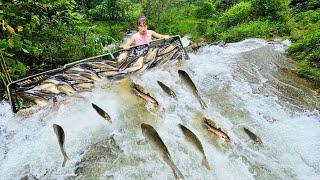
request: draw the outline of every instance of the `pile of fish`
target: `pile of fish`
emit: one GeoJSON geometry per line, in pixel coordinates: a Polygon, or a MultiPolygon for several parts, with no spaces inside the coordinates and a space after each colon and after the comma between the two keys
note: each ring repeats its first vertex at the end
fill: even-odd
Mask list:
{"type": "MultiPolygon", "coordinates": [[[[183,175],[173,161],[169,150],[159,134],[156,129],[152,126],[145,123],[141,123],[141,129],[142,133],[145,138],[137,142],[138,145],[143,145],[149,143],[159,154],[162,158],[165,163],[171,168],[174,175],[176,179],[184,179],[183,175]]],[[[205,150],[203,146],[200,138],[189,128],[185,125],[181,124],[178,124],[186,140],[196,148],[202,155],[202,165],[211,171],[211,167],[206,155],[205,150]]],[[[202,116],[202,121],[201,121],[203,129],[214,136],[224,141],[222,143],[227,143],[231,141],[231,139],[227,132],[220,127],[212,120],[202,116]]],[[[199,102],[200,106],[203,108],[207,108],[207,106],[201,97],[195,85],[190,77],[186,71],[182,70],[178,70],[178,73],[182,81],[199,102]]],[[[155,106],[161,106],[158,102],[155,97],[151,96],[149,92],[146,92],[144,88],[140,85],[133,82],[132,83],[129,90],[133,94],[147,102],[152,104],[155,106]]],[[[54,130],[57,136],[61,152],[64,158],[62,165],[63,167],[68,159],[68,157],[64,149],[64,132],[61,126],[53,124],[54,130]]],[[[99,115],[110,123],[112,123],[111,118],[107,112],[95,104],[92,103],[92,106],[99,115]]],[[[243,129],[250,139],[260,146],[263,147],[261,139],[247,128],[245,126],[243,129]]],[[[172,98],[178,100],[175,92],[169,87],[162,82],[158,81],[159,87],[163,90],[172,98]]]]}
{"type": "Polygon", "coordinates": [[[14,112],[31,107],[42,107],[46,106],[49,100],[52,99],[56,102],[57,96],[71,96],[77,92],[86,91],[90,91],[94,86],[94,82],[102,78],[109,78],[122,77],[128,74],[136,72],[141,72],[147,69],[163,65],[171,61],[177,60],[182,61],[185,57],[184,50],[181,45],[180,40],[179,39],[165,45],[147,46],[145,45],[134,47],[129,50],[121,50],[114,53],[115,59],[110,56],[106,58],[92,58],[87,61],[81,61],[67,65],[61,70],[36,82],[32,82],[33,80],[27,79],[26,83],[19,87],[20,82],[9,86],[12,107],[14,112]]]}

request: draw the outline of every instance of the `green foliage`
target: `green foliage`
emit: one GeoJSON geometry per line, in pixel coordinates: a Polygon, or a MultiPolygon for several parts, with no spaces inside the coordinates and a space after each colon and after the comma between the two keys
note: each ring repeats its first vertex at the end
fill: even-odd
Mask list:
{"type": "Polygon", "coordinates": [[[315,10],[320,7],[320,1],[318,0],[291,0],[290,4],[289,5],[293,10],[293,11],[297,13],[311,10],[315,10]]]}
{"type": "Polygon", "coordinates": [[[219,18],[219,21],[222,27],[227,28],[234,26],[241,23],[248,22],[249,22],[251,18],[252,8],[252,7],[250,2],[241,2],[233,6],[227,11],[219,18]]]}
{"type": "Polygon", "coordinates": [[[289,19],[290,11],[288,5],[288,0],[252,0],[252,7],[254,11],[254,14],[257,16],[263,17],[273,21],[281,22],[285,22],[289,19]]]}
{"type": "Polygon", "coordinates": [[[215,6],[217,10],[217,11],[222,12],[226,11],[227,10],[234,5],[240,2],[240,0],[216,0],[215,2],[215,6]]]}
{"type": "Polygon", "coordinates": [[[122,1],[112,0],[103,0],[103,1],[92,9],[89,10],[89,12],[93,19],[98,20],[115,21],[119,21],[124,19],[125,13],[124,9],[122,7],[122,1]]]}
{"type": "Polygon", "coordinates": [[[199,19],[209,19],[215,17],[215,15],[216,11],[214,7],[211,3],[207,2],[203,2],[205,3],[201,3],[201,4],[195,11],[195,17],[199,19]]]}
{"type": "Polygon", "coordinates": [[[231,28],[221,34],[221,39],[227,42],[232,42],[241,40],[245,38],[254,37],[267,38],[272,31],[273,29],[272,25],[267,21],[258,21],[254,22],[241,24],[237,26],[231,28]]]}

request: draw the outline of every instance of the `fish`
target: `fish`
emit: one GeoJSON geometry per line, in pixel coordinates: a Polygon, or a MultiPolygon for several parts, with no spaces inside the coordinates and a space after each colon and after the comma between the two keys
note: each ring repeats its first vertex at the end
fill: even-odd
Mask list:
{"type": "Polygon", "coordinates": [[[182,70],[178,70],[178,72],[179,76],[182,80],[189,88],[190,89],[191,89],[193,93],[198,100],[202,108],[202,109],[206,109],[207,107],[207,106],[200,96],[198,91],[195,85],[188,74],[184,71],[182,70]]]}
{"type": "Polygon", "coordinates": [[[137,61],[139,58],[140,57],[137,57],[133,58],[129,58],[124,62],[122,62],[124,63],[120,65],[119,70],[120,71],[122,71],[128,67],[133,63],[137,61]]]}
{"type": "Polygon", "coordinates": [[[181,124],[179,124],[180,127],[183,133],[188,140],[190,142],[195,145],[198,149],[199,150],[200,150],[203,156],[202,165],[203,165],[209,170],[210,170],[210,166],[204,151],[204,149],[201,142],[197,136],[189,129],[185,126],[181,124]]]}
{"type": "Polygon", "coordinates": [[[58,94],[61,92],[58,89],[56,84],[48,83],[43,83],[39,85],[34,87],[32,90],[38,91],[51,93],[58,94]]]}
{"type": "Polygon", "coordinates": [[[65,150],[64,146],[65,140],[65,134],[63,129],[60,125],[54,124],[53,123],[53,128],[55,133],[57,137],[60,148],[61,151],[64,158],[62,165],[62,167],[64,167],[66,163],[69,159],[69,158],[66,153],[65,150]]]}
{"type": "Polygon", "coordinates": [[[219,137],[224,139],[226,141],[230,141],[230,137],[220,128],[216,127],[215,123],[211,120],[204,117],[203,118],[204,125],[207,129],[207,130],[213,133],[219,137]]]}
{"type": "Polygon", "coordinates": [[[26,92],[20,92],[22,93],[17,93],[17,95],[24,99],[28,101],[30,101],[36,104],[37,106],[42,107],[46,106],[48,102],[48,99],[46,99],[42,97],[32,93],[26,92]]]}
{"type": "Polygon", "coordinates": [[[157,65],[162,65],[166,63],[170,60],[174,58],[173,57],[178,51],[178,49],[177,49],[175,50],[174,50],[171,52],[163,56],[157,63],[157,65]]]}
{"type": "Polygon", "coordinates": [[[108,65],[117,69],[117,62],[112,60],[105,60],[104,63],[106,63],[108,65]]]}
{"type": "Polygon", "coordinates": [[[147,55],[145,57],[143,61],[145,62],[143,63],[147,63],[155,59],[157,55],[157,53],[159,49],[160,48],[154,48],[156,49],[150,48],[147,55]]]}
{"type": "Polygon", "coordinates": [[[85,90],[83,91],[90,90],[92,89],[94,85],[91,83],[80,83],[78,84],[74,84],[73,87],[77,90],[81,90],[79,91],[85,90]]]}
{"type": "Polygon", "coordinates": [[[72,67],[65,71],[65,73],[76,74],[78,74],[82,76],[90,79],[95,81],[99,79],[100,79],[95,72],[91,71],[87,69],[85,69],[78,67],[72,67]]]}
{"type": "Polygon", "coordinates": [[[243,129],[244,131],[249,137],[251,139],[256,143],[262,147],[264,147],[264,146],[260,138],[248,129],[244,127],[243,129]]]}
{"type": "Polygon", "coordinates": [[[129,73],[134,72],[142,68],[144,64],[143,65],[143,61],[144,57],[142,55],[141,58],[140,56],[132,66],[127,68],[122,71],[119,72],[123,73],[129,73]]]}
{"type": "Polygon", "coordinates": [[[99,73],[99,76],[108,77],[117,76],[115,75],[123,74],[123,73],[116,71],[111,70],[109,71],[104,71],[99,73]]]}
{"type": "Polygon", "coordinates": [[[177,45],[175,44],[170,44],[170,45],[163,47],[160,49],[159,48],[158,55],[159,56],[161,56],[170,52],[177,48],[177,45]]]}
{"type": "Polygon", "coordinates": [[[63,93],[69,96],[73,95],[76,91],[75,91],[73,87],[67,83],[65,83],[57,85],[58,90],[63,93]]]}
{"type": "Polygon", "coordinates": [[[150,125],[143,123],[141,125],[141,129],[144,136],[153,147],[155,149],[160,153],[164,161],[169,165],[172,170],[174,174],[176,179],[184,179],[184,176],[173,162],[171,158],[170,152],[159,135],[157,131],[150,125]]]}
{"type": "Polygon", "coordinates": [[[118,68],[106,63],[100,62],[86,62],[88,63],[84,63],[80,65],[80,66],[91,70],[97,73],[98,72],[104,71],[115,70],[115,71],[119,69],[118,68]]]}
{"type": "Polygon", "coordinates": [[[92,107],[95,109],[98,114],[111,123],[112,123],[111,117],[109,116],[110,115],[98,106],[96,104],[92,103],[92,107]]]}
{"type": "Polygon", "coordinates": [[[49,84],[47,83],[52,84],[53,84],[57,85],[62,83],[62,82],[55,79],[47,79],[42,82],[40,83],[43,84],[49,84]]]}
{"type": "Polygon", "coordinates": [[[140,86],[134,83],[132,83],[131,87],[131,91],[137,96],[145,100],[146,101],[156,105],[159,105],[158,101],[154,98],[148,93],[143,92],[143,88],[140,86]]]}
{"type": "Polygon", "coordinates": [[[162,89],[163,90],[170,96],[175,99],[177,99],[177,97],[174,91],[170,89],[170,88],[160,81],[157,81],[158,84],[162,89]]]}
{"type": "Polygon", "coordinates": [[[55,75],[54,78],[73,84],[76,83],[80,83],[89,82],[93,83],[93,80],[90,79],[82,76],[78,74],[57,74],[59,75],[55,75]]]}
{"type": "Polygon", "coordinates": [[[123,61],[124,63],[128,57],[128,51],[123,51],[125,52],[120,53],[117,58],[117,64],[119,67],[122,63],[123,65],[123,61]]]}

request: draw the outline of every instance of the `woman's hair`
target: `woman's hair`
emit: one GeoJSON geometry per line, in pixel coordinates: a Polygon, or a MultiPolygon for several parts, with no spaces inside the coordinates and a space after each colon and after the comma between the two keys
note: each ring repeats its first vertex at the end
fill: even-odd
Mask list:
{"type": "Polygon", "coordinates": [[[148,21],[146,17],[144,16],[140,16],[137,21],[137,26],[142,25],[140,24],[144,24],[148,25],[148,21]]]}

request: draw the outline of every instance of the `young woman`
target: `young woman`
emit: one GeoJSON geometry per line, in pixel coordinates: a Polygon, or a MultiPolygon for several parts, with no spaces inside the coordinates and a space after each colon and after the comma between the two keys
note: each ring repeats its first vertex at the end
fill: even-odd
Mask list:
{"type": "Polygon", "coordinates": [[[159,34],[154,31],[150,30],[148,30],[148,21],[146,17],[144,16],[142,16],[138,18],[137,22],[138,30],[140,32],[138,32],[131,37],[123,46],[124,49],[129,49],[132,44],[139,45],[145,44],[149,44],[151,42],[152,38],[153,37],[159,39],[167,39],[171,36],[167,35],[163,35],[159,34]]]}

